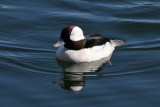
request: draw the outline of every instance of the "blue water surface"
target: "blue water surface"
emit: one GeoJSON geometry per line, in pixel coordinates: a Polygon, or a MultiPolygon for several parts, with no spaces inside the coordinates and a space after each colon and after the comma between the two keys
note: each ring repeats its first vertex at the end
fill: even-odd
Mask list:
{"type": "Polygon", "coordinates": [[[160,107],[160,66],[159,68],[160,58],[160,2],[156,0],[91,0],[45,0],[1,0],[0,5],[0,85],[0,103],[1,107],[61,107],[65,106],[86,107],[160,107]],[[96,33],[101,34],[107,37],[124,40],[125,44],[116,48],[111,58],[112,66],[102,60],[97,62],[90,63],[70,64],[62,64],[57,61],[55,57],[56,51],[58,49],[52,47],[53,44],[59,40],[61,29],[69,25],[77,25],[83,29],[84,33],[96,33]]]}

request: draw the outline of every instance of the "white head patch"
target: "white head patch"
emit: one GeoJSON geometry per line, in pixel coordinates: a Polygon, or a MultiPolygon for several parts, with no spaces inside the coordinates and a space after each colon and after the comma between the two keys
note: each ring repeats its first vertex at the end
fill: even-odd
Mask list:
{"type": "Polygon", "coordinates": [[[84,37],[82,29],[77,26],[76,26],[72,29],[71,33],[70,38],[72,41],[78,41],[84,39],[86,37],[84,37]]]}

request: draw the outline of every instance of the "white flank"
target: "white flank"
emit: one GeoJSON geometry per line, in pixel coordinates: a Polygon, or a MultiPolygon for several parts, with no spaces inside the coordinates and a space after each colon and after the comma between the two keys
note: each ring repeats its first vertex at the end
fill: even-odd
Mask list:
{"type": "Polygon", "coordinates": [[[87,48],[75,51],[76,50],[70,50],[65,48],[64,45],[60,46],[58,50],[57,51],[56,55],[57,59],[62,60],[60,61],[76,62],[87,62],[99,60],[103,58],[107,57],[112,54],[112,53],[114,50],[114,46],[108,42],[105,45],[97,46],[91,48],[87,48]]]}

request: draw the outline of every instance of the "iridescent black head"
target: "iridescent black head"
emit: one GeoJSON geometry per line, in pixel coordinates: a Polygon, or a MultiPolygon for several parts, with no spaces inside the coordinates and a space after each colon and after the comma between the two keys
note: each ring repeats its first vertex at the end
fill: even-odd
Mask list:
{"type": "Polygon", "coordinates": [[[79,50],[83,48],[86,42],[86,40],[83,34],[83,33],[82,29],[77,26],[73,25],[71,25],[65,28],[61,31],[61,35],[60,40],[64,42],[64,46],[69,49],[75,50],[79,50]]]}

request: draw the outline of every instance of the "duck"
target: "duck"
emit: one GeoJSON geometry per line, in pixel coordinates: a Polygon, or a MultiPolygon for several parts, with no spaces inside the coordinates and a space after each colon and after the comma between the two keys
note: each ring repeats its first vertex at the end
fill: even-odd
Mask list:
{"type": "MultiPolygon", "coordinates": [[[[105,37],[100,34],[84,34],[81,28],[75,25],[71,25],[62,29],[59,41],[53,45],[53,47],[58,48],[56,52],[56,59],[65,62],[72,62],[76,63],[83,62],[88,62],[100,60],[100,59],[105,58],[112,55],[113,51],[114,51],[116,46],[120,46],[120,45],[124,44],[124,42],[123,40],[111,39],[107,37],[105,37]]],[[[108,62],[111,64],[110,59],[108,62]]]]}

